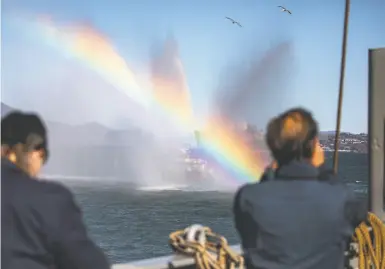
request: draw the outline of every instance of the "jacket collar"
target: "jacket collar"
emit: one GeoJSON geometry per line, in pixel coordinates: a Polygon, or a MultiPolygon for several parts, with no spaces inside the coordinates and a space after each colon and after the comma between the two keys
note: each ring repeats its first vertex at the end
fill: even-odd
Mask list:
{"type": "Polygon", "coordinates": [[[320,169],[314,166],[308,162],[306,161],[294,161],[290,163],[279,167],[275,173],[275,178],[280,179],[280,178],[285,179],[299,179],[318,178],[320,174],[320,169]]]}

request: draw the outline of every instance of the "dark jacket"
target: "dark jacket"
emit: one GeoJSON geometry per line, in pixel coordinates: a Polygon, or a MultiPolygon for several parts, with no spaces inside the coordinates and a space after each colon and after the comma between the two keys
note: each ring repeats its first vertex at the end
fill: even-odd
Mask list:
{"type": "Polygon", "coordinates": [[[104,269],[111,268],[104,254],[89,238],[82,220],[82,214],[75,202],[73,196],[69,190],[63,186],[53,182],[40,181],[31,178],[7,160],[2,158],[1,169],[1,269],[104,269]]]}
{"type": "Polygon", "coordinates": [[[344,265],[344,251],[355,229],[367,216],[366,204],[356,199],[354,195],[348,188],[329,173],[316,168],[304,162],[294,162],[286,166],[279,168],[275,173],[268,170],[262,183],[245,185],[239,189],[235,197],[234,206],[235,225],[241,238],[241,242],[244,252],[247,269],[342,269],[344,265]]]}

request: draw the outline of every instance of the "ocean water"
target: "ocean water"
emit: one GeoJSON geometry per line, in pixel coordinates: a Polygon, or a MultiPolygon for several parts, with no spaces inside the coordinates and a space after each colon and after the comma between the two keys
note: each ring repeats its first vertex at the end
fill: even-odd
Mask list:
{"type": "MultiPolygon", "coordinates": [[[[233,194],[210,191],[193,192],[156,190],[138,191],[132,190],[123,183],[109,184],[86,182],[64,181],[74,192],[77,200],[84,213],[84,218],[91,236],[106,252],[112,263],[119,263],[158,256],[171,254],[171,250],[168,245],[168,237],[170,233],[196,223],[206,225],[227,238],[230,244],[238,244],[238,239],[233,224],[231,211],[233,194]]],[[[340,167],[339,172],[341,179],[365,198],[367,191],[367,184],[368,168],[367,155],[362,154],[342,153],[340,157],[340,167]]],[[[326,161],[331,165],[331,156],[326,161]]]]}

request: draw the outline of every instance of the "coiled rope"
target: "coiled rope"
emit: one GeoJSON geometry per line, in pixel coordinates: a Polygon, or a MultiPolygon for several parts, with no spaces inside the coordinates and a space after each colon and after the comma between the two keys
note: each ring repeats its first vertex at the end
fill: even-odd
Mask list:
{"type": "MultiPolygon", "coordinates": [[[[196,265],[198,269],[227,269],[244,268],[244,261],[242,255],[235,253],[229,246],[226,239],[222,236],[213,232],[210,228],[197,225],[193,225],[183,230],[176,231],[170,234],[170,244],[173,250],[178,253],[184,255],[194,258],[196,265]]],[[[358,252],[349,258],[354,258],[358,257],[358,269],[385,269],[385,225],[374,213],[369,213],[367,221],[362,223],[357,227],[353,236],[353,242],[358,245],[358,252]]]]}
{"type": "Polygon", "coordinates": [[[180,254],[186,255],[194,258],[197,268],[202,269],[233,269],[238,268],[243,269],[244,265],[244,261],[242,255],[237,254],[229,247],[226,239],[220,235],[212,232],[210,228],[197,225],[192,225],[186,229],[174,232],[170,234],[170,244],[174,251],[180,254]]]}
{"type": "Polygon", "coordinates": [[[376,269],[385,269],[385,226],[383,222],[373,213],[369,213],[367,221],[362,223],[356,228],[355,233],[353,237],[353,241],[357,243],[358,247],[358,263],[359,269],[367,269],[371,268],[376,269]]]}

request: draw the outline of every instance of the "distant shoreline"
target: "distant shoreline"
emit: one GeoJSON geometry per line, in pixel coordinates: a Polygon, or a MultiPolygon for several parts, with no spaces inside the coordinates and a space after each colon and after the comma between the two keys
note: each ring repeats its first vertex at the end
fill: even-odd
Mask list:
{"type": "MultiPolygon", "coordinates": [[[[368,154],[368,152],[364,152],[350,151],[342,150],[338,150],[339,153],[342,153],[340,152],[345,153],[360,154],[366,154],[364,155],[368,154]]],[[[333,150],[324,150],[324,152],[332,153],[336,152],[333,150]]]]}

